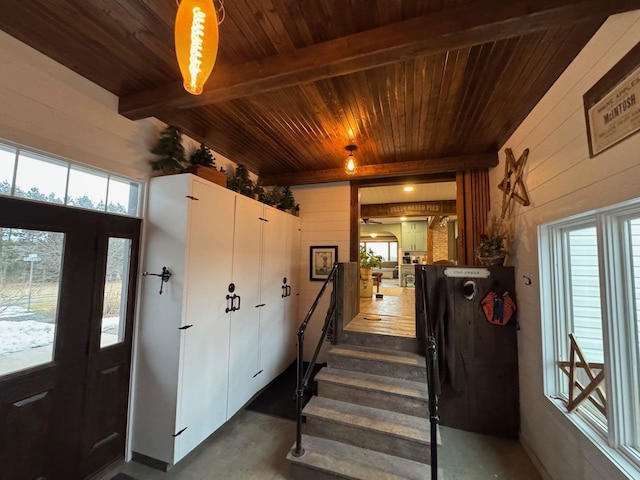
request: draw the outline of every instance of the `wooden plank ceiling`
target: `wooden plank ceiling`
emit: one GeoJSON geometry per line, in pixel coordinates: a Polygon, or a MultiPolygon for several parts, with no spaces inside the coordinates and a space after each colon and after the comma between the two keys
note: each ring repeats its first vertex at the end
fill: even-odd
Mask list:
{"type": "Polygon", "coordinates": [[[177,7],[175,0],[3,0],[0,10],[0,28],[120,97],[120,112],[132,119],[155,116],[259,174],[266,183],[297,184],[346,179],[342,170],[348,143],[357,144],[358,179],[443,172],[496,165],[498,150],[610,13],[640,8],[640,0],[549,0],[541,1],[507,0],[476,1],[444,0],[407,1],[393,0],[226,0],[226,18],[220,27],[220,44],[217,64],[202,96],[192,96],[183,91],[173,48],[173,24],[177,7]]]}

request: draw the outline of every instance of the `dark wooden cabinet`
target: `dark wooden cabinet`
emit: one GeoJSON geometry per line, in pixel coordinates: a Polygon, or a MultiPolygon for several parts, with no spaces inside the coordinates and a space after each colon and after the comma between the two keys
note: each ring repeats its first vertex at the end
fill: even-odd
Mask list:
{"type": "MultiPolygon", "coordinates": [[[[445,275],[446,266],[421,266],[425,275],[417,275],[417,292],[425,288],[427,293],[425,310],[424,300],[417,294],[418,325],[424,325],[426,311],[426,321],[437,323],[444,327],[444,337],[440,335],[439,349],[446,348],[447,361],[455,364],[455,380],[445,375],[439,400],[439,414],[442,425],[480,433],[510,438],[517,438],[519,429],[519,397],[517,331],[517,312],[507,325],[499,326],[489,323],[482,312],[481,302],[491,290],[508,291],[511,298],[515,301],[514,271],[512,267],[477,267],[489,269],[489,278],[473,278],[475,293],[472,299],[466,298],[462,288],[467,277],[452,277],[445,275]],[[441,338],[446,338],[445,346],[441,338]]],[[[456,267],[462,269],[476,267],[456,267]]]]}

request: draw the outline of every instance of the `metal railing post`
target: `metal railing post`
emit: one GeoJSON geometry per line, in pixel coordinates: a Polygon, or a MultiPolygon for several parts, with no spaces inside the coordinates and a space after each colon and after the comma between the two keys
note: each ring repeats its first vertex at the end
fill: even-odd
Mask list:
{"type": "Polygon", "coordinates": [[[437,359],[437,346],[434,336],[428,337],[427,354],[428,385],[429,407],[430,433],[431,478],[433,480],[437,480],[437,468],[438,463],[437,458],[437,426],[439,422],[435,378],[435,371],[437,359]]]}
{"type": "Polygon", "coordinates": [[[302,405],[304,393],[303,378],[303,364],[304,332],[298,331],[297,337],[298,345],[297,351],[296,374],[297,377],[296,382],[296,443],[295,447],[291,452],[293,456],[298,457],[302,456],[304,454],[304,450],[302,447],[302,405]]]}

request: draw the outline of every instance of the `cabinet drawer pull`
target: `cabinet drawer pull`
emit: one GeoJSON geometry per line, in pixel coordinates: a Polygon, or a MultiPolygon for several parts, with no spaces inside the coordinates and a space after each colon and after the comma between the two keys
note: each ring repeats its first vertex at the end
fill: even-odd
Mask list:
{"type": "Polygon", "coordinates": [[[174,438],[182,434],[188,427],[186,427],[184,428],[178,432],[174,434],[172,434],[172,438],[173,436],[174,438]]]}
{"type": "Polygon", "coordinates": [[[185,330],[190,328],[194,325],[190,324],[192,325],[187,325],[177,328],[180,330],[185,330]]]}
{"type": "Polygon", "coordinates": [[[264,371],[262,370],[258,371],[253,377],[254,378],[256,377],[264,371]]]}
{"type": "Polygon", "coordinates": [[[263,307],[267,304],[262,303],[264,304],[259,304],[254,307],[257,308],[263,307]]]}
{"type": "Polygon", "coordinates": [[[185,197],[191,200],[199,201],[198,200],[200,199],[195,197],[194,196],[188,195],[187,195],[185,197]]]}

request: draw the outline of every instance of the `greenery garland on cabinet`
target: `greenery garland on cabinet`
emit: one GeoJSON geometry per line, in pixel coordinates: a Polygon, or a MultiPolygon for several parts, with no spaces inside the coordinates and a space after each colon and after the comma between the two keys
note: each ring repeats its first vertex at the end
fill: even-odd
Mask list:
{"type": "MultiPolygon", "coordinates": [[[[148,161],[153,171],[158,171],[166,175],[189,172],[200,175],[201,167],[206,167],[204,170],[217,172],[214,158],[209,148],[203,143],[189,155],[187,159],[182,141],[182,134],[175,126],[168,126],[161,131],[157,142],[150,152],[159,157],[148,161]]],[[[238,164],[234,171],[227,173],[221,165],[219,172],[226,174],[226,187],[241,194],[295,215],[299,215],[299,204],[296,204],[293,194],[289,186],[283,187],[274,186],[264,189],[259,178],[255,183],[250,177],[249,171],[244,165],[238,164]]],[[[217,180],[213,180],[208,174],[201,176],[220,184],[217,180]]]]}

